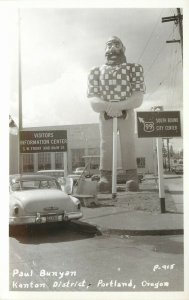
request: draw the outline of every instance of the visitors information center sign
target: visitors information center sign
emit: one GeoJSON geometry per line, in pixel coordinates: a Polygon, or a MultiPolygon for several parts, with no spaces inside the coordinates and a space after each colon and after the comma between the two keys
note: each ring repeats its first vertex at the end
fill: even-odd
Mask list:
{"type": "Polygon", "coordinates": [[[180,111],[152,111],[147,112],[137,112],[137,118],[138,136],[139,138],[146,137],[180,137],[181,135],[180,115],[180,111]]]}
{"type": "Polygon", "coordinates": [[[30,153],[49,152],[66,152],[67,150],[67,131],[65,130],[58,130],[54,131],[21,131],[20,134],[20,153],[30,153]]]}

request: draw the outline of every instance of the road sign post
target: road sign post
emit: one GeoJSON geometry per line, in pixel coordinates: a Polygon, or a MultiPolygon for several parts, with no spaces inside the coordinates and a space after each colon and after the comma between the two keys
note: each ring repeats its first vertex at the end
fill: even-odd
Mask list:
{"type": "Polygon", "coordinates": [[[157,147],[157,151],[158,165],[158,169],[159,187],[159,196],[161,209],[161,213],[165,213],[165,195],[164,186],[163,169],[163,164],[162,147],[162,138],[158,138],[156,139],[157,147]]]}
{"type": "Polygon", "coordinates": [[[137,120],[138,138],[146,138],[150,137],[152,138],[156,137],[157,152],[158,168],[159,190],[159,195],[161,208],[161,212],[164,213],[166,212],[165,205],[165,193],[164,188],[163,167],[162,138],[165,137],[167,138],[172,137],[181,137],[180,115],[180,111],[163,111],[160,109],[159,111],[137,112],[137,120]]]}
{"type": "Polygon", "coordinates": [[[117,119],[115,116],[113,119],[113,153],[112,170],[112,198],[114,199],[116,198],[117,190],[117,159],[117,119]]]}

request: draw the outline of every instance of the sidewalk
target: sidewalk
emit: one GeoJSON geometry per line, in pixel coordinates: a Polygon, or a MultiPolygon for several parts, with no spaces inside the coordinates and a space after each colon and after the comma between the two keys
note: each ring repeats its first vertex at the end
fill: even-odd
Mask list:
{"type": "Polygon", "coordinates": [[[171,179],[166,181],[165,186],[165,201],[166,213],[161,213],[160,203],[157,184],[150,178],[148,178],[141,183],[139,192],[125,192],[123,186],[118,187],[118,191],[116,201],[112,199],[111,194],[102,194],[98,195],[98,205],[92,208],[82,207],[84,217],[79,221],[83,224],[89,224],[97,227],[98,231],[105,233],[129,235],[152,235],[175,234],[183,234],[183,197],[182,184],[177,176],[178,180],[178,184],[173,183],[171,179]]]}

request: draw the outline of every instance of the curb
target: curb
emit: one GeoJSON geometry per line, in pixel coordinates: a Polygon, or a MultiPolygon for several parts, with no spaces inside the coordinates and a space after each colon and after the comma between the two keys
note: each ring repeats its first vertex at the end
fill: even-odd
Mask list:
{"type": "Polygon", "coordinates": [[[101,231],[96,225],[90,224],[84,221],[74,220],[72,221],[71,221],[70,225],[73,229],[77,231],[81,231],[87,233],[97,235],[102,235],[102,232],[101,231]]]}
{"type": "Polygon", "coordinates": [[[78,231],[82,230],[84,232],[99,235],[119,235],[138,236],[145,236],[170,235],[183,235],[184,233],[184,229],[156,229],[150,230],[130,229],[119,229],[107,228],[103,228],[97,225],[88,223],[84,221],[74,220],[76,221],[72,221],[72,227],[78,231]]]}
{"type": "Polygon", "coordinates": [[[145,230],[137,230],[117,229],[106,229],[98,228],[101,233],[105,235],[109,234],[112,235],[117,235],[134,236],[149,236],[166,235],[182,235],[184,234],[184,230],[182,229],[169,229],[145,230]]]}

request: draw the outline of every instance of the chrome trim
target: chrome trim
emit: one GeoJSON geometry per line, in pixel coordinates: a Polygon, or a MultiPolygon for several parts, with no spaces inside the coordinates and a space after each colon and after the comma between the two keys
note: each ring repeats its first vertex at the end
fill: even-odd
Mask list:
{"type": "Polygon", "coordinates": [[[81,211],[79,212],[70,212],[66,213],[66,211],[64,215],[64,220],[68,220],[67,219],[69,220],[82,218],[83,214],[81,211]]]}
{"type": "Polygon", "coordinates": [[[23,217],[9,217],[9,224],[12,225],[18,225],[27,224],[31,224],[36,223],[36,217],[34,216],[27,216],[23,217]]]}
{"type": "Polygon", "coordinates": [[[46,207],[42,210],[48,211],[53,210],[58,210],[60,208],[53,206],[48,206],[50,207],[46,207]]]}
{"type": "MultiPolygon", "coordinates": [[[[33,224],[46,223],[50,223],[43,219],[49,215],[42,215],[44,214],[37,213],[36,216],[31,216],[13,217],[9,217],[9,224],[12,225],[33,224]]],[[[57,214],[57,216],[60,215],[62,215],[62,220],[65,221],[71,220],[74,219],[78,219],[82,218],[83,214],[81,211],[77,211],[79,212],[66,212],[62,214],[57,214]]],[[[60,221],[54,221],[57,222],[62,222],[60,221]]]]}

